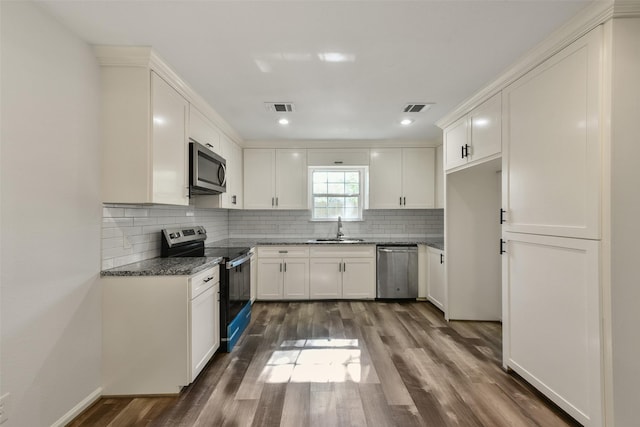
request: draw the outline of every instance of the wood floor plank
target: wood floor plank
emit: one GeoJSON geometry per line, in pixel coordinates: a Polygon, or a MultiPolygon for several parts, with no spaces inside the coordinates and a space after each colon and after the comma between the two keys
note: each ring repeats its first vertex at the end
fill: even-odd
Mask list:
{"type": "Polygon", "coordinates": [[[297,427],[309,425],[311,421],[310,398],[311,393],[310,388],[311,383],[289,383],[286,388],[281,420],[281,427],[297,427]]]}
{"type": "Polygon", "coordinates": [[[142,426],[165,427],[220,426],[400,426],[463,426],[467,427],[534,426],[554,427],[578,425],[575,421],[550,403],[520,377],[502,370],[501,325],[496,322],[446,322],[437,307],[425,302],[316,301],[312,302],[274,302],[253,304],[251,324],[232,352],[216,354],[196,381],[175,397],[103,398],[74,420],[70,426],[142,426]]]}

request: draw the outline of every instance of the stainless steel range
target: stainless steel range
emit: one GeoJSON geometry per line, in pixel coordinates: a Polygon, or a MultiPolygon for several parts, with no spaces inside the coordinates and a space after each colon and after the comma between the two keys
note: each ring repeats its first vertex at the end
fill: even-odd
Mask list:
{"type": "Polygon", "coordinates": [[[221,339],[220,350],[230,352],[250,322],[251,313],[250,290],[250,261],[251,255],[249,247],[218,246],[205,247],[206,231],[203,226],[190,226],[186,227],[173,227],[162,230],[161,257],[222,257],[223,261],[220,265],[220,333],[221,339]]]}

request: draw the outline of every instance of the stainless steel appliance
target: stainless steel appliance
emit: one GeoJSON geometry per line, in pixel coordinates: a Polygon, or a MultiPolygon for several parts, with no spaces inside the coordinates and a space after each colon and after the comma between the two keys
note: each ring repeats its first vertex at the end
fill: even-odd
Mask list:
{"type": "Polygon", "coordinates": [[[206,231],[203,226],[189,226],[168,228],[161,231],[161,257],[223,257],[220,267],[220,351],[231,351],[250,321],[251,315],[251,293],[250,270],[252,254],[249,247],[237,247],[227,246],[205,247],[206,231]]]}
{"type": "Polygon", "coordinates": [[[414,299],[418,297],[418,251],[416,245],[409,246],[383,245],[377,247],[377,299],[414,299]]]}
{"type": "Polygon", "coordinates": [[[226,191],[226,160],[205,146],[190,138],[189,149],[189,165],[190,187],[190,194],[219,194],[226,191]]]}
{"type": "Polygon", "coordinates": [[[251,288],[250,273],[252,252],[249,247],[233,247],[224,246],[220,247],[205,247],[205,256],[216,257],[223,257],[225,262],[220,265],[221,282],[220,299],[221,351],[231,351],[250,322],[251,310],[251,288]]]}

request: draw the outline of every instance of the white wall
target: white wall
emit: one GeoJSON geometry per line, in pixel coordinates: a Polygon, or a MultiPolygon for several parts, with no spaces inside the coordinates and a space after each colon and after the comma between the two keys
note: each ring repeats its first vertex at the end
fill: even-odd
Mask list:
{"type": "Polygon", "coordinates": [[[640,325],[640,290],[638,272],[638,248],[640,233],[640,192],[638,188],[638,161],[640,157],[640,121],[640,84],[637,79],[640,74],[640,18],[614,20],[613,31],[613,71],[611,136],[612,146],[612,209],[611,262],[613,345],[614,422],[616,426],[627,426],[638,425],[638,409],[640,405],[640,394],[637,389],[640,382],[640,341],[638,329],[640,325]]]}
{"type": "Polygon", "coordinates": [[[1,6],[2,71],[1,242],[2,250],[1,265],[1,392],[11,394],[8,426],[44,426],[53,424],[82,401],[100,390],[101,326],[100,290],[97,281],[100,268],[100,226],[102,215],[99,193],[100,185],[99,100],[99,67],[90,47],[68,31],[31,2],[3,2],[1,6]]]}

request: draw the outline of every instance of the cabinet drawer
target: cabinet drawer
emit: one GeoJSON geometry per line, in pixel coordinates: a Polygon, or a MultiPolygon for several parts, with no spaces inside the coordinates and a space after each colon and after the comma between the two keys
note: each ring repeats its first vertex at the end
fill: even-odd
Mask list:
{"type": "Polygon", "coordinates": [[[258,247],[258,257],[275,257],[279,258],[296,257],[309,257],[309,248],[299,245],[293,245],[291,246],[266,246],[258,247]]]}
{"type": "Polygon", "coordinates": [[[310,257],[334,257],[338,258],[349,257],[375,257],[375,245],[343,245],[334,245],[318,246],[310,248],[310,257]]]}
{"type": "Polygon", "coordinates": [[[217,264],[215,267],[205,270],[189,278],[190,296],[191,300],[192,299],[199,295],[207,289],[220,281],[219,272],[219,267],[217,264]]]}

